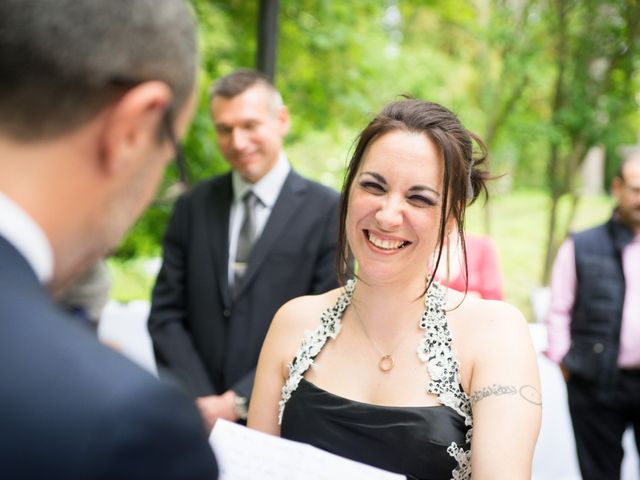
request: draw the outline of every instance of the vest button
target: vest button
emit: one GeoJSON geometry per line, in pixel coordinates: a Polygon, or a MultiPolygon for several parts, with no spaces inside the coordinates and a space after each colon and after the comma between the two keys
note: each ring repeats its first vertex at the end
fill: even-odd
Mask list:
{"type": "Polygon", "coordinates": [[[229,309],[225,309],[223,312],[223,317],[227,319],[230,318],[231,315],[231,311],[229,309]]]}
{"type": "Polygon", "coordinates": [[[596,353],[601,353],[604,351],[604,347],[602,343],[597,343],[593,345],[593,351],[596,353]]]}

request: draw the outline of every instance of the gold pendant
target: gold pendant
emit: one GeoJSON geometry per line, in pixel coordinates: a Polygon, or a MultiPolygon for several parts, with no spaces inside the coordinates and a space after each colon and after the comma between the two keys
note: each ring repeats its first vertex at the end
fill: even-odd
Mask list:
{"type": "Polygon", "coordinates": [[[381,357],[378,365],[380,370],[385,373],[387,373],[394,368],[395,364],[395,362],[391,354],[388,354],[381,357]]]}

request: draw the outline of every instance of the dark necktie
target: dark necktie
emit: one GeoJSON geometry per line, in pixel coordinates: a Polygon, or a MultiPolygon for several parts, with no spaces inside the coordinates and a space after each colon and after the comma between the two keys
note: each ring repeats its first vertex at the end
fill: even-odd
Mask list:
{"type": "Polygon", "coordinates": [[[243,196],[244,219],[240,229],[238,238],[235,262],[234,265],[234,294],[238,292],[247,269],[252,248],[256,238],[257,229],[256,212],[257,206],[261,203],[257,196],[250,190],[243,196]]]}

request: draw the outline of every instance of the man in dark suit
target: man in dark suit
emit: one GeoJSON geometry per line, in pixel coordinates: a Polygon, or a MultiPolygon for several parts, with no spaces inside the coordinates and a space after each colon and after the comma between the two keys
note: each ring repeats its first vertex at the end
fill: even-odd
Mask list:
{"type": "Polygon", "coordinates": [[[150,199],[175,148],[175,134],[184,133],[193,109],[197,58],[194,20],[184,0],[1,0],[0,11],[0,231],[0,477],[7,479],[217,479],[217,467],[196,407],[179,389],[156,379],[115,352],[99,344],[88,329],[57,307],[47,291],[55,292],[112,248],[150,199]]]}
{"type": "Polygon", "coordinates": [[[217,418],[237,421],[245,418],[260,349],[273,315],[282,304],[297,296],[323,292],[338,286],[335,272],[338,202],[338,195],[335,191],[303,178],[292,170],[282,149],[283,139],[289,128],[289,115],[280,95],[268,78],[256,71],[242,69],[218,80],[211,90],[211,111],[220,150],[232,168],[232,172],[200,183],[178,201],[165,235],[163,263],[154,289],[149,325],[157,362],[181,380],[192,391],[207,425],[212,426],[217,418]]]}

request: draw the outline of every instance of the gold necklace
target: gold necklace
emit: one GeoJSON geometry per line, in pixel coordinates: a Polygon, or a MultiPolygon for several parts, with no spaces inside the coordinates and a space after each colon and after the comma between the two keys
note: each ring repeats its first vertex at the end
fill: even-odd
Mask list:
{"type": "Polygon", "coordinates": [[[369,341],[380,354],[381,356],[377,367],[384,373],[390,372],[395,366],[395,360],[393,356],[394,353],[404,340],[410,331],[406,332],[389,354],[385,353],[375,342],[370,336],[365,326],[353,301],[351,304],[352,305],[357,319],[366,337],[369,341]]]}

